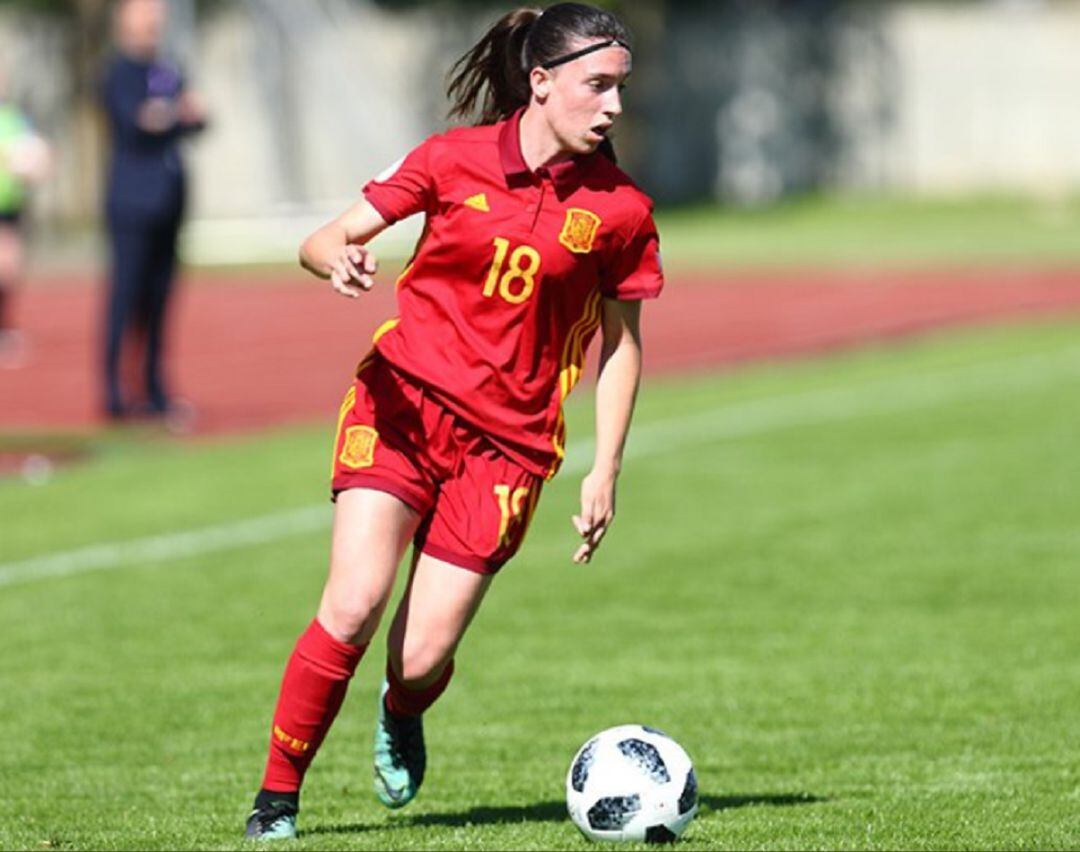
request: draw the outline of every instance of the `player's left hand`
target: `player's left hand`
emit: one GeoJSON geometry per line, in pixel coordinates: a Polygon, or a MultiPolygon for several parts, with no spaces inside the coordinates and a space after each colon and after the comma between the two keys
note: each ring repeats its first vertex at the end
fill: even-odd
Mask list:
{"type": "Polygon", "coordinates": [[[584,541],[573,554],[573,562],[580,564],[588,563],[599,546],[613,520],[615,513],[615,495],[617,474],[594,468],[583,480],[581,490],[581,513],[571,517],[575,528],[584,541]]]}
{"type": "Polygon", "coordinates": [[[373,253],[367,247],[347,243],[333,260],[330,266],[330,281],[333,289],[345,296],[356,298],[363,292],[371,290],[374,285],[374,274],[377,270],[377,262],[373,253]]]}
{"type": "Polygon", "coordinates": [[[206,123],[208,113],[206,105],[202,98],[196,93],[189,91],[184,91],[179,98],[177,105],[177,116],[180,123],[189,126],[198,126],[206,123]]]}
{"type": "Polygon", "coordinates": [[[143,100],[137,111],[136,123],[141,130],[148,133],[158,135],[170,130],[176,124],[177,118],[176,107],[167,97],[153,96],[143,100]]]}

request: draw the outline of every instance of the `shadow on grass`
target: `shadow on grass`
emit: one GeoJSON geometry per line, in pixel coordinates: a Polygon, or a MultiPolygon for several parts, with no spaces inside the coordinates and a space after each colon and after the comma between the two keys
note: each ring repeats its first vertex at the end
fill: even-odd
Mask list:
{"type": "MultiPolygon", "coordinates": [[[[404,816],[387,823],[366,824],[362,823],[317,826],[303,832],[312,835],[361,833],[403,827],[461,827],[471,825],[491,825],[523,823],[561,822],[568,819],[565,801],[551,800],[528,805],[489,807],[475,807],[464,811],[444,813],[423,813],[404,816]]],[[[719,811],[751,806],[766,806],[779,807],[818,803],[827,800],[810,794],[792,794],[731,795],[727,796],[700,795],[699,801],[704,810],[719,811]]]]}
{"type": "Polygon", "coordinates": [[[529,805],[492,807],[475,807],[465,811],[445,813],[420,813],[394,819],[389,823],[368,824],[358,823],[354,824],[317,826],[307,830],[304,834],[339,834],[358,833],[402,827],[418,827],[437,826],[460,827],[470,825],[485,825],[521,823],[560,822],[568,818],[565,802],[552,800],[529,805]]]}
{"type": "Polygon", "coordinates": [[[807,793],[798,793],[794,794],[754,794],[719,796],[709,795],[699,795],[699,803],[704,809],[721,811],[751,806],[760,806],[781,807],[819,803],[828,799],[807,793]]]}

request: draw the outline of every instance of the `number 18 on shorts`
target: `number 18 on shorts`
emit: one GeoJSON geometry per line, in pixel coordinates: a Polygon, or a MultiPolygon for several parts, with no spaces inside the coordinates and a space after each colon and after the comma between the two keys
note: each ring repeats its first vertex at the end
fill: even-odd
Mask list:
{"type": "Polygon", "coordinates": [[[482,433],[438,403],[425,390],[376,355],[364,364],[342,403],[335,445],[332,486],[335,495],[346,489],[361,487],[389,492],[416,510],[423,518],[414,540],[422,552],[472,571],[494,574],[520,547],[539,498],[544,480],[495,447],[482,433]]]}

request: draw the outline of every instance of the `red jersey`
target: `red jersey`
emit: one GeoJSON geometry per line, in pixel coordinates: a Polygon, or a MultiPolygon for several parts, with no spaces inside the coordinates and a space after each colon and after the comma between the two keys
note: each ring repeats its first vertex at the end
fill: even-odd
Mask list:
{"type": "Polygon", "coordinates": [[[455,129],[429,138],[401,161],[391,172],[368,183],[362,191],[388,224],[422,211],[427,219],[415,255],[397,280],[399,315],[376,331],[375,347],[393,365],[421,383],[447,409],[484,431],[499,448],[535,474],[553,476],[563,455],[564,433],[561,404],[580,377],[587,347],[601,322],[601,298],[636,300],[658,296],[663,284],[651,201],[605,155],[595,153],[531,172],[523,160],[519,140],[520,112],[494,125],[455,129]]]}

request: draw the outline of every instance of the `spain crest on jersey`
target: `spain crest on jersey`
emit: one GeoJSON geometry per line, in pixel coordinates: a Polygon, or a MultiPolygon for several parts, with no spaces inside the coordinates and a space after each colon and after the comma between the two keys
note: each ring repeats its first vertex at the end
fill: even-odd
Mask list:
{"type": "Polygon", "coordinates": [[[346,429],[339,460],[342,464],[350,468],[357,469],[371,466],[373,462],[373,455],[378,434],[374,428],[366,425],[355,425],[346,429]]]}
{"type": "Polygon", "coordinates": [[[559,242],[571,251],[577,253],[587,253],[591,251],[601,220],[597,214],[581,208],[569,208],[566,213],[566,218],[561,232],[559,236],[559,242]]]}

